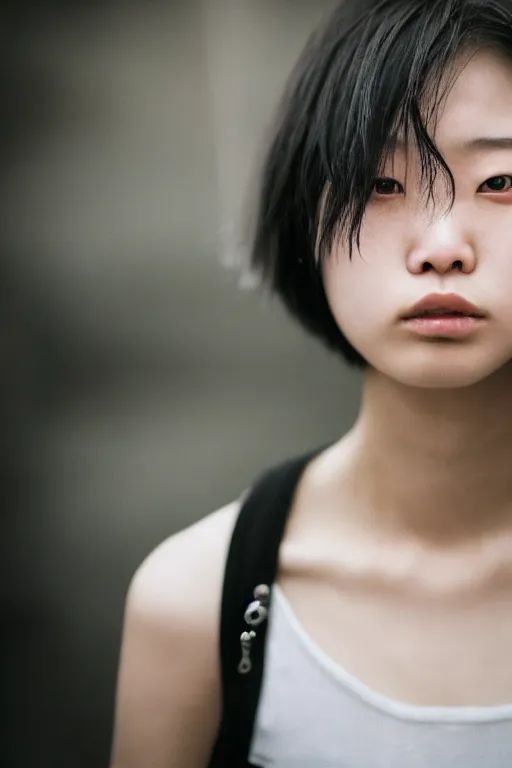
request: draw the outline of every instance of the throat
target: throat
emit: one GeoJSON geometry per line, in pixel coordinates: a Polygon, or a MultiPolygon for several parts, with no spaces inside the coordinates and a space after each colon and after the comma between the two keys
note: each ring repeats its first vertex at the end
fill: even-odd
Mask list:
{"type": "Polygon", "coordinates": [[[508,405],[500,395],[488,396],[482,391],[422,391],[400,386],[379,375],[367,377],[360,416],[353,430],[340,444],[341,463],[356,506],[372,518],[372,525],[443,545],[477,537],[512,527],[512,473],[509,468],[512,451],[512,419],[507,417],[508,405]]]}

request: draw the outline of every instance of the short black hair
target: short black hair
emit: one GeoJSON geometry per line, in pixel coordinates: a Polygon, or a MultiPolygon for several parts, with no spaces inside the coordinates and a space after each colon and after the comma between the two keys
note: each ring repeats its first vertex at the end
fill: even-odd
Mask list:
{"type": "Polygon", "coordinates": [[[330,251],[337,235],[347,237],[351,259],[354,241],[358,248],[365,209],[383,160],[393,151],[393,141],[400,132],[418,147],[427,199],[433,201],[433,185],[440,170],[451,191],[451,206],[456,192],[453,176],[427,130],[445,92],[455,78],[458,62],[463,66],[479,50],[490,49],[512,59],[512,0],[343,0],[310,38],[288,82],[265,155],[258,187],[250,243],[250,269],[266,287],[281,298],[288,309],[301,324],[356,367],[364,368],[367,362],[347,340],[331,314],[322,283],[321,261],[330,251]]]}

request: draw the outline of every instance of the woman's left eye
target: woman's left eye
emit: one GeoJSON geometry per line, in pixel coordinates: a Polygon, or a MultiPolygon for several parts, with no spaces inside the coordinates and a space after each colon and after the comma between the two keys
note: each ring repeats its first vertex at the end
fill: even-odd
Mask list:
{"type": "Polygon", "coordinates": [[[512,189],[512,175],[500,175],[489,179],[480,187],[480,191],[499,193],[511,191],[512,189]],[[487,189],[483,188],[487,187],[487,189]]]}

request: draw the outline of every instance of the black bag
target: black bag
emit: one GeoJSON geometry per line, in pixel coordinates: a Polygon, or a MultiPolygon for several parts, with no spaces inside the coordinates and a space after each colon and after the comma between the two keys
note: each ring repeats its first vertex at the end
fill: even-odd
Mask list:
{"type": "Polygon", "coordinates": [[[272,597],[272,587],[276,579],[280,547],[296,487],[305,468],[312,458],[321,451],[316,451],[289,461],[271,469],[258,479],[243,503],[233,533],[226,565],[223,588],[220,629],[220,647],[222,682],[222,718],[217,741],[208,768],[255,768],[248,761],[260,694],[263,673],[268,611],[272,597]]]}

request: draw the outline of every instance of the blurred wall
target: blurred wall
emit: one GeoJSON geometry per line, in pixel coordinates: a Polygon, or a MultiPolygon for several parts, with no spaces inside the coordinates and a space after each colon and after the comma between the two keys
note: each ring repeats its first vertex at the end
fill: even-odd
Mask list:
{"type": "Polygon", "coordinates": [[[157,542],[237,496],[266,465],[335,438],[350,426],[358,405],[359,379],[291,323],[283,311],[254,292],[239,289],[237,272],[225,268],[236,258],[236,223],[267,124],[289,69],[315,23],[334,1],[192,0],[186,2],[58,4],[18,14],[5,58],[12,130],[2,178],[3,322],[6,417],[5,460],[11,545],[5,559],[12,571],[3,599],[10,608],[8,669],[5,690],[12,707],[4,764],[15,767],[87,768],[107,766],[124,597],[132,572],[157,542]]]}

